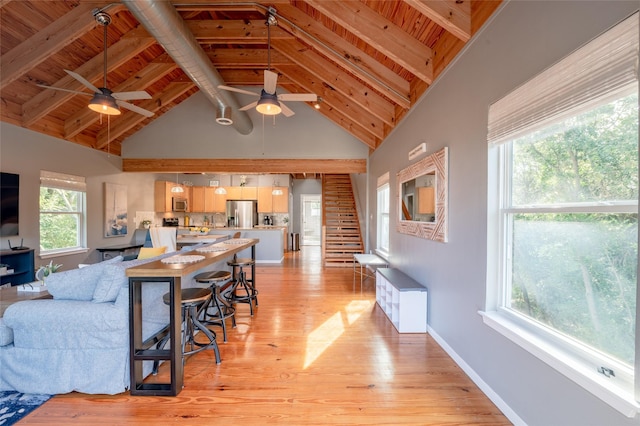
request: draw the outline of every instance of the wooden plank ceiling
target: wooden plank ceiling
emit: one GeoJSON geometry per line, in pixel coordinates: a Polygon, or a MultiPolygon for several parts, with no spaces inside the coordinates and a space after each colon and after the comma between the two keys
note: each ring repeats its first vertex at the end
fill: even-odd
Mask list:
{"type": "MultiPolygon", "coordinates": [[[[338,1],[314,0],[275,0],[268,2],[249,2],[242,0],[172,0],[171,2],[225,81],[230,86],[263,86],[263,70],[267,68],[267,28],[265,24],[268,7],[275,7],[278,24],[271,27],[271,68],[279,74],[278,85],[291,93],[316,93],[321,99],[318,111],[374,151],[499,5],[499,1],[454,0],[338,1]]],[[[103,27],[95,22],[92,11],[110,3],[84,0],[45,1],[0,0],[0,120],[118,156],[127,138],[198,91],[197,87],[134,17],[123,4],[112,4],[104,10],[112,16],[107,38],[108,52],[107,87],[115,92],[145,90],[153,99],[130,102],[155,113],[149,118],[125,109],[107,125],[107,118],[87,108],[89,97],[61,91],[41,88],[37,84],[79,91],[88,90],[65,72],[65,68],[76,72],[98,87],[103,87],[103,27]]],[[[308,176],[324,170],[307,170],[308,176]]],[[[155,171],[166,171],[160,165],[155,171]]]]}

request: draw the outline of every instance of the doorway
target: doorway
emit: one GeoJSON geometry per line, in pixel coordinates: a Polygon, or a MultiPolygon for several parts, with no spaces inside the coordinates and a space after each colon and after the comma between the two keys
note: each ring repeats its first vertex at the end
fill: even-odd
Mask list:
{"type": "Polygon", "coordinates": [[[302,231],[300,237],[300,245],[321,245],[321,230],[322,216],[321,195],[315,194],[301,194],[301,224],[300,228],[302,231]]]}

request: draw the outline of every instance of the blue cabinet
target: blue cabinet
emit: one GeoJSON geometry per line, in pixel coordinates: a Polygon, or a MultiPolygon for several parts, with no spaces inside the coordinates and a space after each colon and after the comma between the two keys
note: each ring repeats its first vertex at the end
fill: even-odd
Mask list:
{"type": "Polygon", "coordinates": [[[25,250],[8,250],[0,251],[0,270],[3,271],[0,275],[0,286],[3,286],[7,284],[14,286],[21,284],[33,282],[35,280],[34,273],[34,249],[27,249],[25,250]],[[4,272],[3,266],[7,268],[6,272],[4,272]]]}

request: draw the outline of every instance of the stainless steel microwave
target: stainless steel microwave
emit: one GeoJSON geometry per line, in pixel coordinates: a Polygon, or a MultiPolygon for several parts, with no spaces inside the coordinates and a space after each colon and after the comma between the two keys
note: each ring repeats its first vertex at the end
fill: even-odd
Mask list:
{"type": "Polygon", "coordinates": [[[188,207],[188,203],[187,199],[183,198],[173,197],[172,200],[172,211],[175,212],[186,212],[188,207]]]}

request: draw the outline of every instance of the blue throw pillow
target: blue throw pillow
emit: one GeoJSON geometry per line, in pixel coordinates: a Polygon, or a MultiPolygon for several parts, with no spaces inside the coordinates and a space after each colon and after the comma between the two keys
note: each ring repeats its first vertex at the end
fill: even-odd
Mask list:
{"type": "Polygon", "coordinates": [[[95,288],[93,296],[92,302],[97,303],[114,302],[119,294],[120,288],[128,282],[128,280],[125,274],[125,268],[121,265],[117,265],[108,265],[104,268],[95,288]]]}

